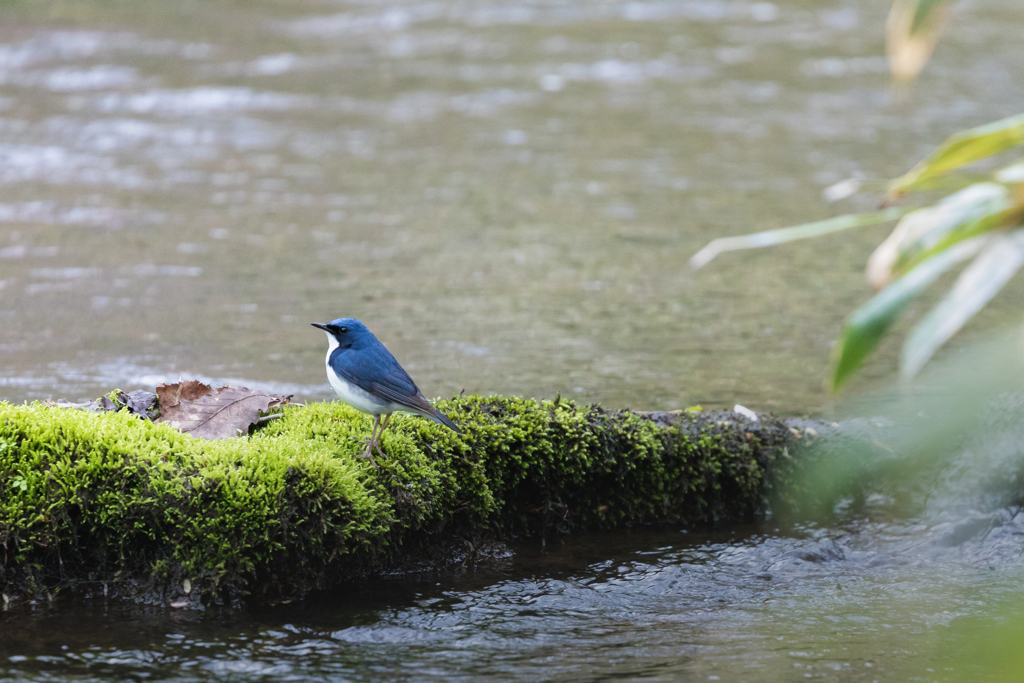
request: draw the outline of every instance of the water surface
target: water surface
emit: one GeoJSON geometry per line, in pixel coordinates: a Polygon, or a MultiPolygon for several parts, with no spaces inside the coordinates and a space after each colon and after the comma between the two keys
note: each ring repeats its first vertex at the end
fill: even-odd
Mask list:
{"type": "MultiPolygon", "coordinates": [[[[157,3],[9,3],[0,32],[0,398],[91,397],[115,387],[131,389],[182,376],[265,386],[311,398],[329,397],[322,366],[324,339],[308,323],[344,315],[362,318],[388,344],[430,397],[466,392],[555,396],[649,409],[736,403],[790,413],[818,410],[828,399],[820,385],[842,317],[868,295],[860,269],[885,227],[754,254],[733,254],[694,274],[684,264],[711,238],[790,224],[874,206],[878,197],[863,195],[833,206],[822,200],[821,189],[852,175],[887,178],[902,172],[951,132],[1024,110],[1019,2],[995,0],[967,5],[907,103],[892,96],[882,52],[883,3],[850,0],[476,3],[459,2],[157,3]]],[[[995,303],[976,328],[1011,319],[1019,285],[995,303]]],[[[891,372],[896,346],[886,347],[865,381],[891,372]]]]}
{"type": "MultiPolygon", "coordinates": [[[[830,205],[821,190],[850,176],[888,177],[900,174],[955,130],[1024,111],[1022,8],[1016,0],[962,2],[951,32],[906,102],[892,95],[881,53],[885,3],[856,0],[667,0],[656,2],[305,2],[97,3],[7,2],[0,11],[0,399],[80,398],[192,376],[324,399],[323,337],[307,323],[345,315],[363,318],[431,396],[466,392],[562,396],[645,410],[740,404],[787,413],[816,412],[829,404],[820,382],[843,316],[868,296],[861,267],[884,227],[758,253],[729,255],[694,274],[685,261],[710,239],[872,208],[878,198],[864,194],[830,205]]],[[[904,484],[910,505],[884,487],[840,504],[828,520],[716,530],[653,529],[516,544],[514,557],[428,576],[377,579],[294,604],[199,612],[79,595],[60,595],[53,603],[16,601],[0,613],[0,677],[16,680],[678,680],[981,681],[996,676],[962,653],[982,651],[957,625],[973,618],[991,626],[1019,607],[1023,521],[1016,437],[967,453],[948,471],[985,478],[979,489],[935,479],[904,484]]],[[[1019,318],[1020,283],[1010,286],[962,337],[1019,318]]],[[[884,346],[859,386],[876,384],[894,368],[896,342],[884,346]]]]}
{"type": "Polygon", "coordinates": [[[714,533],[651,531],[566,538],[543,549],[520,543],[514,561],[438,575],[344,587],[295,605],[197,613],[96,598],[19,606],[0,615],[0,674],[15,680],[409,680],[456,680],[575,681],[620,679],[650,681],[701,680],[954,681],[996,680],[981,662],[962,655],[973,642],[951,627],[958,619],[1017,607],[1022,571],[1019,556],[1024,514],[1016,509],[985,517],[966,531],[963,524],[883,523],[862,518],[833,528],[739,529],[714,533]]]}

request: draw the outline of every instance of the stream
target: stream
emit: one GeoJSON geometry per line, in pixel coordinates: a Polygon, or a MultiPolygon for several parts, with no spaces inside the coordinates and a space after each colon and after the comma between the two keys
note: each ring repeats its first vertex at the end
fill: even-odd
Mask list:
{"type": "MultiPolygon", "coordinates": [[[[892,226],[880,226],[764,251],[728,254],[696,272],[686,260],[713,238],[791,225],[878,206],[876,190],[830,203],[826,189],[850,177],[882,179],[899,175],[956,131],[1024,111],[1024,9],[1018,0],[962,1],[929,66],[908,94],[891,90],[884,53],[885,2],[862,0],[574,0],[479,2],[206,0],[202,2],[14,0],[0,6],[0,400],[87,399],[116,387],[129,390],[190,377],[327,401],[323,334],[308,324],[343,316],[359,317],[386,343],[428,397],[495,393],[596,402],[611,408],[670,410],[700,404],[840,419],[844,406],[821,385],[844,316],[871,294],[862,274],[866,258],[892,226]]],[[[103,597],[100,589],[0,605],[0,678],[7,680],[376,680],[1009,681],[985,648],[1020,609],[1024,541],[1017,426],[995,439],[958,437],[934,454],[936,467],[918,467],[894,481],[866,470],[863,490],[820,519],[766,519],[749,526],[707,529],[646,528],[514,542],[511,555],[427,575],[380,577],[287,604],[182,610],[103,597]]],[[[992,328],[1019,322],[1024,283],[1019,277],[939,357],[949,360],[992,328]]],[[[898,328],[848,389],[853,397],[889,387],[904,328],[898,328]]]]}

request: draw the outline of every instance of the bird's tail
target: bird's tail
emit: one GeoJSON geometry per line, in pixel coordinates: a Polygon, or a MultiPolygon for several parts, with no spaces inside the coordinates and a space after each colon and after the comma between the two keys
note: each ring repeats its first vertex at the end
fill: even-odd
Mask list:
{"type": "Polygon", "coordinates": [[[457,433],[462,435],[462,430],[454,424],[451,420],[435,407],[434,410],[434,420],[448,427],[457,433]]]}

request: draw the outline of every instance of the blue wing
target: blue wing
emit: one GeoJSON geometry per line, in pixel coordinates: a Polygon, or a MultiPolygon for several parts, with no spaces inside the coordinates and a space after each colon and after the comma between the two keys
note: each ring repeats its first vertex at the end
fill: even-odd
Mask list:
{"type": "Polygon", "coordinates": [[[380,343],[361,349],[357,352],[339,347],[331,355],[330,362],[332,369],[342,378],[384,402],[399,404],[415,412],[426,412],[432,417],[434,412],[432,405],[424,398],[411,378],[387,349],[380,343]]]}
{"type": "Polygon", "coordinates": [[[397,404],[409,411],[444,424],[458,433],[463,433],[450,419],[434,407],[420,392],[412,379],[383,344],[377,343],[362,347],[357,353],[353,349],[338,348],[331,354],[330,363],[332,368],[340,377],[386,403],[397,404]]]}

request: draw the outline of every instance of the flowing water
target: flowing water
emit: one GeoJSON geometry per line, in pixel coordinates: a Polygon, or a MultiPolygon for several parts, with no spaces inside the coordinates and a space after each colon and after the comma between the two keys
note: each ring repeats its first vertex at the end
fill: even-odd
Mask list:
{"type": "MultiPolygon", "coordinates": [[[[861,267],[885,227],[754,253],[730,254],[694,273],[685,261],[710,239],[872,208],[879,198],[865,193],[831,205],[821,191],[844,178],[897,176],[955,130],[1024,111],[1024,9],[1017,0],[964,1],[926,72],[906,98],[890,91],[882,40],[886,3],[863,0],[715,0],[488,2],[271,1],[115,2],[10,0],[0,5],[0,399],[82,398],[189,377],[267,388],[317,400],[331,396],[323,374],[324,338],[307,323],[345,315],[362,318],[385,341],[430,397],[466,392],[575,397],[619,408],[672,409],[700,403],[803,413],[829,407],[820,383],[843,316],[868,296],[861,267]]],[[[195,614],[80,595],[0,612],[0,675],[16,679],[423,679],[972,680],[949,640],[956,618],[997,614],[1020,589],[1023,518],[1013,496],[975,497],[973,509],[927,503],[905,512],[869,496],[868,504],[823,523],[695,532],[650,530],[519,545],[512,559],[429,577],[380,580],[293,605],[195,614]]],[[[998,297],[973,330],[1018,319],[1019,282],[998,297]]],[[[887,344],[859,382],[868,387],[892,370],[898,346],[887,344]]]]}
{"type": "MultiPolygon", "coordinates": [[[[821,189],[856,174],[882,179],[902,173],[953,131],[1024,110],[1019,28],[1024,12],[1016,0],[969,3],[906,103],[891,93],[881,48],[886,3],[842,1],[665,0],[661,2],[307,2],[64,2],[9,2],[0,8],[0,398],[93,397],[112,388],[146,388],[179,376],[255,384],[316,399],[331,396],[323,375],[324,338],[308,324],[344,315],[362,318],[387,343],[429,396],[491,392],[551,397],[558,393],[617,407],[660,409],[736,403],[790,413],[816,410],[828,402],[820,383],[843,316],[869,294],[860,270],[886,227],[762,252],[730,255],[698,272],[685,263],[707,240],[874,207],[877,194],[828,205],[821,189]]],[[[1007,319],[1019,286],[988,312],[982,326],[1007,319]]],[[[869,377],[891,371],[896,346],[881,354],[869,377]]]]}
{"type": "Polygon", "coordinates": [[[953,621],[987,610],[1018,609],[1023,569],[1019,558],[1024,512],[980,516],[968,530],[962,522],[941,524],[852,522],[828,529],[741,529],[713,534],[648,531],[567,538],[542,550],[522,545],[508,565],[480,567],[437,576],[385,581],[345,588],[297,604],[232,612],[194,613],[96,598],[19,607],[0,617],[0,674],[7,680],[457,680],[576,681],[621,679],[643,681],[697,680],[964,681],[1001,680],[986,676],[984,666],[957,651],[972,640],[951,635],[953,621]]]}

